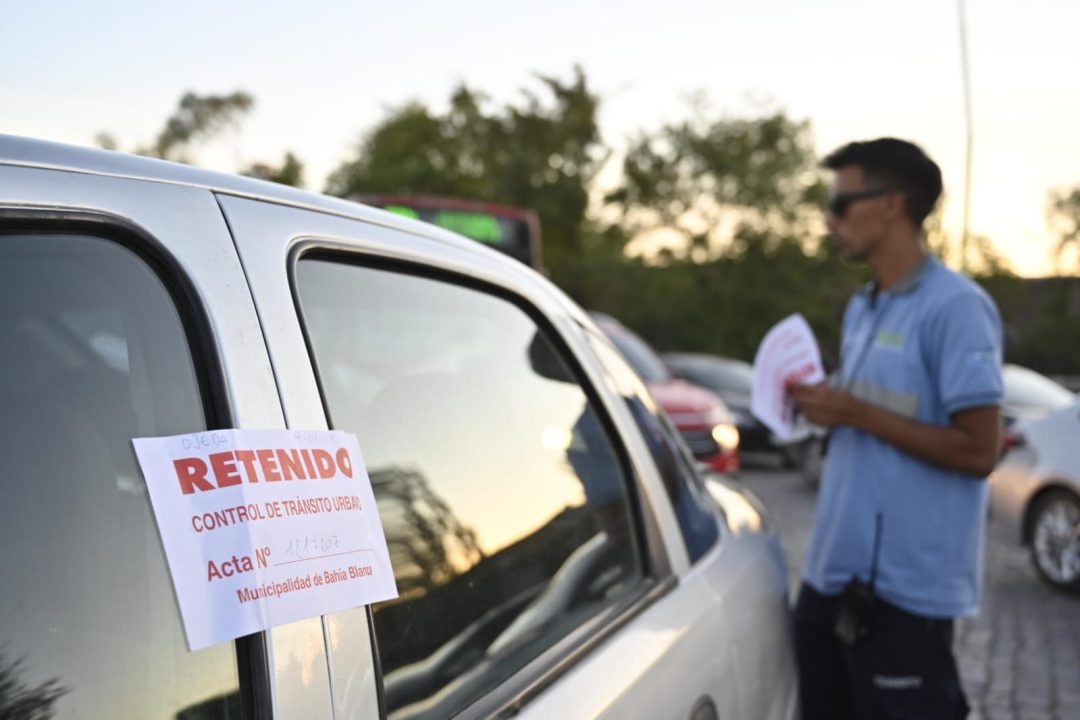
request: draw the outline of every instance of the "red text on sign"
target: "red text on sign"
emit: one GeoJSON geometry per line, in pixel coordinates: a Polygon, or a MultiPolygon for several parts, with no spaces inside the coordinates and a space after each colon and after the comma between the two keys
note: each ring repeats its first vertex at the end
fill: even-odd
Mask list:
{"type": "Polygon", "coordinates": [[[265,449],[228,451],[210,454],[206,460],[200,457],[179,458],[173,461],[174,467],[181,490],[185,495],[239,485],[244,482],[250,483],[301,480],[330,479],[339,473],[349,478],[353,477],[353,463],[346,448],[339,448],[334,455],[323,449],[306,449],[265,449]]]}

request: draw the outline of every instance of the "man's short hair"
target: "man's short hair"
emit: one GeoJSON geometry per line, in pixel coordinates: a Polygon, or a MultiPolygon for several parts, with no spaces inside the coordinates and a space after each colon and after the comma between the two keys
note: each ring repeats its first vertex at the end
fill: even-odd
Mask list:
{"type": "Polygon", "coordinates": [[[827,169],[836,170],[853,165],[860,167],[867,180],[897,188],[904,196],[906,214],[917,228],[921,227],[923,222],[933,209],[942,192],[943,186],[940,168],[916,145],[910,142],[893,138],[882,138],[868,141],[852,142],[836,150],[824,159],[823,164],[827,169]]]}

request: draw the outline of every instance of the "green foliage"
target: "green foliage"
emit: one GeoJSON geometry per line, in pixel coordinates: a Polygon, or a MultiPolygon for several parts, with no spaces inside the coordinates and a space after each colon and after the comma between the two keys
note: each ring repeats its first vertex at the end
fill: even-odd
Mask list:
{"type": "Polygon", "coordinates": [[[281,166],[276,167],[263,163],[255,163],[249,166],[240,173],[244,175],[293,187],[303,187],[303,165],[293,153],[286,152],[281,166]]]}
{"type": "Polygon", "coordinates": [[[643,334],[661,350],[700,351],[751,360],[761,339],[771,326],[792,312],[804,313],[818,337],[827,362],[835,362],[843,310],[849,296],[866,278],[866,270],[849,265],[823,252],[809,256],[793,243],[772,244],[768,237],[745,232],[740,239],[747,249],[736,257],[721,257],[701,263],[679,258],[660,266],[646,264],[642,259],[623,260],[592,258],[577,268],[588,276],[578,283],[589,288],[589,297],[581,298],[588,307],[613,314],[643,334]]]}
{"type": "Polygon", "coordinates": [[[1080,283],[1073,278],[1026,279],[1007,274],[980,277],[979,281],[994,298],[1002,314],[1006,337],[1006,360],[1052,375],[1076,375],[1080,374],[1080,314],[1080,283]]]}
{"type": "Polygon", "coordinates": [[[354,157],[343,164],[329,177],[326,192],[340,196],[373,193],[448,195],[529,208],[539,213],[543,230],[544,263],[557,280],[593,244],[603,241],[604,233],[592,229],[586,218],[590,187],[605,158],[596,119],[598,99],[589,86],[580,67],[569,80],[539,76],[540,93],[525,90],[522,102],[494,109],[484,95],[463,85],[453,93],[448,110],[441,114],[415,102],[396,109],[361,140],[354,157]]]}
{"type": "Polygon", "coordinates": [[[255,101],[247,92],[237,91],[227,95],[198,95],[192,92],[185,93],[181,98],[177,108],[167,120],[165,126],[151,147],[140,149],[138,153],[163,159],[187,162],[185,151],[193,142],[209,138],[237,121],[251,110],[255,101]]]}
{"type": "MultiPolygon", "coordinates": [[[[208,140],[226,128],[235,124],[254,107],[254,98],[246,92],[236,91],[228,95],[198,95],[192,92],[185,93],[181,98],[176,109],[168,119],[152,145],[137,147],[133,153],[161,159],[187,163],[191,162],[188,152],[196,142],[208,140]]],[[[116,150],[120,148],[118,141],[109,132],[99,132],[95,137],[96,144],[103,149],[116,150]]]]}
{"type": "MultiPolygon", "coordinates": [[[[640,259],[620,265],[611,261],[578,285],[588,288],[581,302],[614,314],[642,332],[661,349],[702,351],[751,360],[763,334],[776,322],[792,312],[802,312],[818,334],[827,357],[835,355],[843,306],[866,274],[841,262],[823,238],[825,228],[821,211],[827,196],[807,122],[792,120],[780,111],[754,117],[709,119],[698,109],[692,119],[639,135],[626,154],[623,184],[607,198],[620,211],[624,228],[631,236],[658,230],[675,231],[680,241],[675,248],[654,256],[652,264],[640,259]]],[[[637,248],[648,257],[649,248],[637,248]]]]}
{"type": "Polygon", "coordinates": [[[1050,200],[1049,220],[1058,237],[1058,241],[1055,251],[1055,259],[1060,269],[1063,256],[1072,248],[1080,258],[1080,185],[1069,189],[1062,189],[1051,191],[1050,200]]]}
{"type": "Polygon", "coordinates": [[[609,196],[635,231],[642,232],[662,227],[680,233],[683,246],[672,254],[700,258],[746,250],[740,241],[744,227],[758,240],[771,244],[787,242],[810,246],[823,230],[820,210],[828,194],[818,165],[808,122],[792,120],[779,111],[751,118],[707,118],[700,107],[689,121],[665,126],[652,133],[643,133],[632,143],[623,165],[624,185],[609,196]]]}

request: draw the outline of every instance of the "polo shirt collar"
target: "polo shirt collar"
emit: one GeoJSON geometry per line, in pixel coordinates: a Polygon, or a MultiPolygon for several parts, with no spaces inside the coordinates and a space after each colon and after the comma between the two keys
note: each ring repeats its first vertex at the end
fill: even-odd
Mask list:
{"type": "Polygon", "coordinates": [[[941,263],[931,252],[927,251],[922,262],[897,283],[890,290],[878,293],[878,285],[876,280],[872,280],[863,287],[862,293],[868,300],[877,294],[885,294],[896,296],[905,295],[914,291],[925,277],[931,268],[941,263]]]}

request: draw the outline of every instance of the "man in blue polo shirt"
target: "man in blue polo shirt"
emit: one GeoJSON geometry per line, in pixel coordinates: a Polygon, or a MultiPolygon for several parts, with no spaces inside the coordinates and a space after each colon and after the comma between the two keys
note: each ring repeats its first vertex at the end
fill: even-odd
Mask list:
{"type": "Polygon", "coordinates": [[[827,223],[844,257],[869,264],[875,280],[852,298],[844,316],[840,370],[829,384],[792,387],[793,396],[809,421],[831,429],[813,532],[794,618],[804,720],[858,718],[963,719],[968,710],[952,650],[953,620],[978,610],[987,487],[984,481],[999,457],[1002,330],[995,304],[979,286],[945,267],[927,252],[921,226],[942,193],[940,168],[914,144],[889,138],[845,145],[824,161],[835,173],[827,223]]]}

